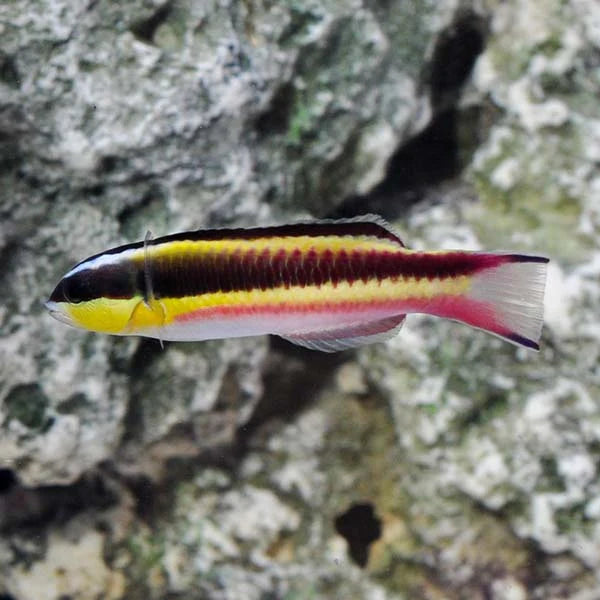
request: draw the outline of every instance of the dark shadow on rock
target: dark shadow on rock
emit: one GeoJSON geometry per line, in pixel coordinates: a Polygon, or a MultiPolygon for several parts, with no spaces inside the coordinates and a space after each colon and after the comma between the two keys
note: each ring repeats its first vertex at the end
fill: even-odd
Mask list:
{"type": "Polygon", "coordinates": [[[167,2],[157,8],[155,12],[149,17],[139,21],[132,25],[131,31],[138,40],[148,44],[154,44],[154,38],[156,31],[160,25],[166,22],[172,10],[172,2],[167,2]]]}
{"type": "Polygon", "coordinates": [[[124,432],[121,440],[125,442],[135,439],[141,435],[140,429],[143,423],[142,414],[144,398],[138,393],[136,393],[136,383],[142,380],[152,367],[154,363],[166,348],[169,342],[163,342],[162,347],[159,340],[147,338],[140,338],[138,346],[128,365],[121,365],[129,375],[132,388],[130,395],[130,399],[124,421],[124,432]]]}
{"type": "Polygon", "coordinates": [[[429,69],[422,75],[423,86],[429,90],[433,114],[433,118],[427,127],[402,144],[389,160],[383,180],[367,193],[347,198],[329,216],[334,218],[349,217],[361,214],[376,213],[392,221],[402,217],[410,207],[425,199],[431,188],[456,178],[464,167],[474,146],[479,142],[473,132],[477,130],[478,113],[472,109],[459,110],[457,106],[462,90],[470,75],[477,58],[484,49],[488,26],[485,20],[471,12],[465,12],[439,37],[429,69]],[[467,140],[462,133],[470,122],[467,140]]]}
{"type": "Polygon", "coordinates": [[[433,108],[436,113],[456,105],[458,99],[462,89],[470,76],[477,58],[484,49],[489,26],[487,21],[480,16],[470,11],[465,11],[457,17],[451,25],[439,36],[425,80],[430,90],[430,95],[433,108]]]}
{"type": "Polygon", "coordinates": [[[264,392],[249,421],[238,431],[238,453],[244,453],[253,435],[269,421],[290,421],[316,398],[318,394],[330,381],[337,367],[352,358],[354,353],[350,351],[334,353],[327,353],[310,350],[292,344],[276,336],[271,336],[271,352],[263,376],[264,392]]]}
{"type": "Polygon", "coordinates": [[[348,542],[348,552],[351,558],[358,566],[363,567],[367,565],[369,554],[369,548],[372,543],[380,538],[382,530],[381,521],[376,515],[372,504],[368,503],[355,503],[348,510],[336,517],[334,524],[336,531],[348,542]]]}
{"type": "Polygon", "coordinates": [[[329,216],[337,218],[369,213],[375,213],[389,220],[394,220],[405,214],[406,210],[423,199],[428,188],[458,176],[460,170],[456,130],[457,111],[451,110],[438,116],[428,127],[397,150],[389,161],[384,179],[367,194],[348,198],[329,216]]]}
{"type": "Polygon", "coordinates": [[[285,82],[279,88],[273,96],[267,108],[257,117],[255,126],[257,132],[260,137],[266,137],[270,135],[285,133],[289,127],[290,116],[293,109],[295,91],[293,85],[289,82],[285,82]]]}
{"type": "Polygon", "coordinates": [[[87,473],[71,485],[55,485],[30,488],[24,486],[17,480],[15,475],[10,473],[3,475],[8,485],[0,495],[0,532],[7,533],[24,528],[34,529],[38,528],[43,529],[47,528],[48,522],[63,523],[81,511],[89,509],[103,510],[117,503],[119,495],[111,480],[98,471],[87,473]]]}
{"type": "Polygon", "coordinates": [[[0,495],[4,495],[10,492],[10,491],[18,482],[15,474],[13,470],[6,468],[0,468],[0,495]]]}

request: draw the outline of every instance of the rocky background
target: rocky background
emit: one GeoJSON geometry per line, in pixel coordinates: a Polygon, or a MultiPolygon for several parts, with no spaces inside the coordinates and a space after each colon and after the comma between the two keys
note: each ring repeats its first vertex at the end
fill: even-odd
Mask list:
{"type": "Polygon", "coordinates": [[[595,0],[385,0],[242,0],[200,1],[21,0],[0,3],[0,600],[192,599],[227,600],[405,599],[498,600],[600,599],[600,7],[595,0]],[[85,256],[145,236],[207,226],[268,224],[309,217],[346,216],[376,211],[395,223],[411,247],[512,249],[551,256],[542,351],[536,355],[456,324],[412,316],[396,340],[355,351],[325,356],[265,338],[160,346],[156,342],[88,334],[66,328],[45,314],[41,304],[65,270],[85,256]]]}

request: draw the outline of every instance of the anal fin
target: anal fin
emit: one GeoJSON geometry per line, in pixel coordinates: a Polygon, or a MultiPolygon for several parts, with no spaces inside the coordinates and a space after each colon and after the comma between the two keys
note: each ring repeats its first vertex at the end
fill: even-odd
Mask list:
{"type": "Polygon", "coordinates": [[[402,326],[406,315],[402,314],[377,320],[356,323],[340,328],[303,332],[280,336],[290,342],[314,350],[326,352],[334,352],[344,350],[387,340],[395,336],[402,326]]]}

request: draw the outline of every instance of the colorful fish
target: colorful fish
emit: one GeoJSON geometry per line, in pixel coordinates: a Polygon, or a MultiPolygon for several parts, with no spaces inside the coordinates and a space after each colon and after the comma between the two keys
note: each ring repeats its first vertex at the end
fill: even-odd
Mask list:
{"type": "Polygon", "coordinates": [[[547,258],[517,254],[459,251],[410,251],[382,219],[369,215],[360,218],[245,229],[218,229],[179,233],[121,246],[90,257],[72,268],[57,285],[45,305],[53,317],[70,325],[102,333],[145,336],[162,340],[187,341],[274,334],[308,348],[331,352],[387,339],[397,333],[407,313],[425,313],[456,320],[496,335],[511,342],[537,350],[542,326],[547,258]]]}

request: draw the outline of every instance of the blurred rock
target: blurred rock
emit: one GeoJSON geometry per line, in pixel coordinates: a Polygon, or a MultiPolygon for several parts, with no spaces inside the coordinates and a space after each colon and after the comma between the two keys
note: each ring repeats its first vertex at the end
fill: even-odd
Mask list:
{"type": "Polygon", "coordinates": [[[598,52],[600,10],[593,1],[423,2],[213,2],[25,2],[0,5],[0,474],[0,595],[20,600],[73,598],[348,599],[599,598],[600,298],[600,130],[598,52]],[[551,256],[543,348],[538,356],[450,322],[412,316],[394,341],[329,357],[262,338],[161,346],[154,341],[113,338],[69,330],[43,314],[42,303],[58,278],[76,261],[112,245],[178,230],[229,224],[247,225],[358,211],[378,211],[393,219],[410,247],[515,249],[551,256]]]}
{"type": "MultiPolygon", "coordinates": [[[[124,576],[118,572],[111,572],[106,566],[103,556],[103,547],[104,537],[88,526],[78,533],[63,530],[58,533],[50,533],[47,543],[48,549],[42,561],[35,562],[30,568],[22,564],[11,572],[11,590],[14,597],[24,600],[35,600],[41,598],[55,599],[69,597],[93,600],[100,597],[111,600],[123,597],[125,583],[124,576]]],[[[72,523],[68,529],[75,529],[72,523]]]]}

